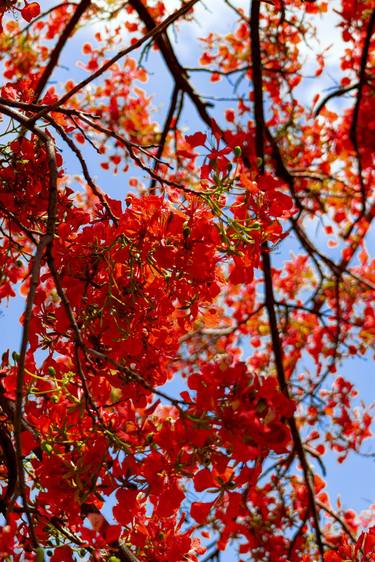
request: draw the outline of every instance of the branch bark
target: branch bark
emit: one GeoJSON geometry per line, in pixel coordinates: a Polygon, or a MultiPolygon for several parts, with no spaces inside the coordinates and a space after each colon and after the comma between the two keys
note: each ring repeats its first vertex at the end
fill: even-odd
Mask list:
{"type": "Polygon", "coordinates": [[[47,248],[51,248],[55,231],[57,208],[57,181],[58,175],[54,144],[52,138],[46,133],[33,124],[29,123],[27,118],[15,109],[11,109],[0,105],[0,112],[14,119],[27,129],[35,134],[46,146],[49,174],[49,195],[47,215],[47,223],[45,233],[40,239],[35,253],[31,270],[31,280],[26,302],[20,352],[18,362],[14,424],[14,434],[17,463],[18,482],[25,512],[28,520],[31,539],[34,548],[37,549],[39,545],[35,532],[32,517],[28,505],[25,477],[23,463],[21,434],[23,414],[24,384],[26,357],[31,319],[35,296],[38,285],[43,256],[47,248]]]}
{"type": "MultiPolygon", "coordinates": [[[[259,29],[260,19],[260,0],[251,0],[250,23],[251,55],[252,76],[254,91],[254,109],[256,154],[258,161],[258,171],[260,175],[264,174],[265,168],[265,151],[264,147],[265,125],[263,97],[261,46],[259,29]]],[[[262,252],[262,259],[264,276],[265,300],[269,321],[274,358],[280,390],[286,397],[290,398],[284,367],[282,345],[279,333],[276,312],[276,305],[273,286],[272,270],[269,250],[265,242],[262,252]]],[[[308,497],[309,505],[314,523],[316,541],[322,562],[324,557],[324,548],[320,528],[319,517],[309,468],[301,439],[294,416],[288,419],[295,449],[303,471],[308,497]]]]}
{"type": "Polygon", "coordinates": [[[59,38],[52,52],[48,63],[43,72],[35,89],[34,100],[37,102],[41,95],[49,79],[58,63],[60,55],[67,41],[81,18],[91,3],[91,0],[81,0],[65,28],[59,38]]]}
{"type": "MultiPolygon", "coordinates": [[[[211,125],[211,118],[207,111],[207,106],[198,95],[189,81],[187,73],[185,69],[179,62],[168,37],[164,30],[156,36],[156,43],[160,50],[167,66],[175,82],[176,87],[187,94],[195,106],[202,120],[210,127],[211,125]]],[[[141,0],[129,0],[129,4],[134,8],[138,15],[145,25],[149,33],[150,33],[158,27],[144,4],[141,0]]]]}
{"type": "Polygon", "coordinates": [[[152,29],[141,38],[133,44],[124,49],[120,50],[117,54],[105,63],[95,72],[77,84],[58,100],[54,103],[46,107],[38,113],[31,117],[29,121],[30,126],[49,112],[54,111],[66,102],[77,93],[100,76],[114,64],[119,60],[132,52],[136,50],[149,40],[151,40],[157,37],[162,33],[173,23],[183,15],[187,13],[199,0],[190,0],[190,2],[186,3],[178,10],[174,12],[159,24],[152,29]]]}

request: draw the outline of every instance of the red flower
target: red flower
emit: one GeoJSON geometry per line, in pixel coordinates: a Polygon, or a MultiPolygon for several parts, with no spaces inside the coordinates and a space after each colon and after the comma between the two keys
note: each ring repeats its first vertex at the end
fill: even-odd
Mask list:
{"type": "Polygon", "coordinates": [[[195,134],[191,135],[185,135],[185,139],[188,144],[192,147],[194,148],[198,146],[204,146],[204,145],[206,141],[206,135],[200,132],[196,132],[195,134]]]}
{"type": "Polygon", "coordinates": [[[26,4],[26,6],[21,10],[21,14],[24,19],[28,22],[30,22],[36,17],[40,14],[40,5],[36,2],[31,2],[30,4],[26,4]]]}

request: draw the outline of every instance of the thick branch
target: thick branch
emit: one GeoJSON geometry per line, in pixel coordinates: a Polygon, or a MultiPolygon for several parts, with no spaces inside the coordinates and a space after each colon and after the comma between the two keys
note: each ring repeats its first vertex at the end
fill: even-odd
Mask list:
{"type": "Polygon", "coordinates": [[[7,471],[7,486],[5,492],[0,499],[0,510],[6,518],[7,514],[8,504],[14,494],[17,482],[17,458],[12,441],[5,427],[0,423],[0,445],[4,461],[7,471]]]}
{"type": "MultiPolygon", "coordinates": [[[[190,83],[185,69],[180,63],[177,58],[170,41],[166,33],[159,33],[156,38],[156,43],[160,50],[177,87],[188,95],[195,106],[202,120],[210,127],[211,125],[211,118],[207,111],[207,105],[203,102],[190,83]]],[[[134,8],[150,33],[157,28],[156,24],[145,5],[141,0],[129,0],[129,4],[134,8]]]]}
{"type": "Polygon", "coordinates": [[[260,9],[260,0],[252,0],[251,4],[250,23],[251,56],[252,76],[254,91],[254,109],[255,131],[255,137],[256,153],[258,160],[258,170],[260,175],[264,174],[265,168],[264,158],[265,154],[264,145],[265,121],[264,116],[263,93],[262,66],[259,29],[260,9]]]}
{"type": "Polygon", "coordinates": [[[359,114],[360,106],[362,100],[363,90],[366,81],[365,77],[368,58],[370,46],[372,35],[374,31],[375,21],[375,8],[371,14],[368,24],[367,30],[362,52],[359,75],[358,91],[355,106],[353,112],[352,121],[350,131],[350,137],[354,146],[357,142],[356,139],[356,134],[359,114]]]}
{"type": "MultiPolygon", "coordinates": [[[[259,25],[260,13],[260,0],[252,0],[250,18],[251,59],[254,91],[254,108],[256,153],[258,161],[258,170],[260,174],[264,174],[265,166],[264,158],[265,154],[264,145],[265,121],[264,117],[262,71],[259,25]]],[[[270,255],[266,243],[262,252],[262,259],[264,276],[266,309],[268,314],[274,357],[279,385],[284,395],[289,398],[289,392],[283,362],[283,357],[281,341],[278,329],[277,317],[275,312],[276,304],[274,295],[270,255]]],[[[288,420],[295,448],[302,467],[311,512],[315,527],[316,540],[322,561],[324,552],[317,509],[313,487],[310,478],[310,471],[294,416],[291,416],[288,420]]]]}

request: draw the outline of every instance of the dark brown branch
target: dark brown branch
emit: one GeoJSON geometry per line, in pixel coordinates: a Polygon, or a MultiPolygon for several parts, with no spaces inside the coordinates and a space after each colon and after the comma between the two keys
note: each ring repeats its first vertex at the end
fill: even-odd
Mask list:
{"type": "Polygon", "coordinates": [[[215,548],[214,551],[213,551],[206,556],[202,561],[203,562],[217,562],[219,558],[221,551],[217,548],[215,548]]]}
{"type": "MultiPolygon", "coordinates": [[[[79,349],[83,351],[85,355],[93,355],[107,361],[118,369],[122,373],[126,374],[128,378],[128,382],[133,381],[138,383],[146,389],[166,399],[177,407],[181,404],[186,404],[184,400],[175,399],[160,390],[156,389],[141,376],[133,370],[128,367],[122,365],[107,355],[91,348],[87,347],[82,339],[79,327],[75,318],[73,310],[62,286],[55,265],[52,254],[47,252],[47,262],[56,287],[57,292],[66,312],[68,319],[74,335],[74,341],[77,354],[79,349]]],[[[98,409],[91,398],[78,356],[76,355],[77,365],[87,404],[94,410],[101,424],[105,426],[98,409]]]]}
{"type": "Polygon", "coordinates": [[[359,74],[358,91],[356,101],[353,112],[352,121],[350,131],[350,137],[354,146],[357,142],[356,139],[357,132],[357,128],[360,106],[362,100],[363,90],[366,81],[365,77],[371,39],[374,31],[375,21],[375,8],[371,14],[368,24],[367,30],[362,52],[360,66],[359,74]]]}
{"type": "Polygon", "coordinates": [[[322,100],[317,107],[314,112],[314,116],[317,117],[328,102],[332,99],[336,97],[340,97],[349,92],[357,88],[358,88],[358,84],[354,84],[349,86],[340,88],[336,90],[335,90],[326,96],[322,100]]]}
{"type": "Polygon", "coordinates": [[[166,185],[195,195],[200,195],[205,194],[205,192],[189,188],[183,185],[160,176],[152,169],[148,166],[136,155],[135,151],[139,151],[152,159],[169,167],[169,164],[160,160],[155,156],[150,153],[143,147],[130,142],[125,138],[95,122],[91,122],[87,117],[81,117],[82,121],[88,124],[93,128],[98,131],[109,136],[125,146],[136,165],[142,169],[153,179],[162,185],[166,185]]]}
{"type": "Polygon", "coordinates": [[[209,336],[218,337],[227,336],[232,334],[236,332],[240,327],[244,325],[254,316],[264,309],[265,303],[260,303],[251,313],[247,314],[244,318],[240,320],[234,325],[220,327],[205,328],[203,327],[198,329],[193,332],[188,333],[183,336],[179,339],[180,344],[190,340],[196,335],[203,336],[209,336]]]}
{"type": "MultiPolygon", "coordinates": [[[[260,0],[251,0],[250,25],[252,77],[254,90],[254,108],[256,153],[258,161],[258,172],[263,175],[265,169],[265,158],[264,140],[265,126],[263,96],[261,48],[259,29],[260,19],[260,0]]],[[[290,399],[288,386],[284,369],[282,345],[278,329],[278,324],[275,310],[276,305],[273,286],[271,262],[268,247],[264,243],[262,255],[265,291],[265,300],[269,321],[273,351],[278,381],[281,392],[290,399]]],[[[288,420],[296,452],[302,467],[312,518],[314,522],[316,541],[322,562],[324,558],[324,549],[320,527],[319,518],[311,476],[299,431],[293,415],[288,420]]]]}
{"type": "MultiPolygon", "coordinates": [[[[24,110],[26,112],[36,112],[45,111],[47,114],[50,110],[50,105],[43,104],[37,103],[28,103],[6,98],[0,96],[0,103],[5,106],[9,106],[15,108],[24,110]]],[[[66,108],[57,107],[53,111],[57,113],[61,113],[65,115],[78,117],[81,119],[83,115],[89,117],[92,119],[99,119],[99,117],[91,113],[86,112],[79,110],[71,108],[66,108]]]]}
{"type": "MultiPolygon", "coordinates": [[[[160,50],[177,87],[188,95],[196,108],[201,118],[210,128],[211,124],[211,118],[207,111],[207,105],[203,102],[190,83],[185,68],[181,65],[176,56],[170,41],[166,33],[159,33],[156,38],[156,43],[160,50]]],[[[156,24],[146,7],[141,0],[129,0],[129,4],[133,7],[145,25],[149,33],[158,28],[156,24]]]]}
{"type": "Polygon", "coordinates": [[[356,543],[356,539],[348,527],[343,519],[337,514],[322,502],[320,500],[316,500],[317,505],[324,511],[332,517],[342,528],[349,537],[354,544],[356,543]]]}
{"type": "Polygon", "coordinates": [[[63,7],[68,6],[75,6],[75,8],[78,4],[74,2],[66,1],[68,2],[63,2],[48,9],[41,13],[30,22],[22,29],[21,29],[13,36],[17,36],[26,32],[37,22],[51,14],[51,13],[60,9],[63,7]]]}
{"type": "Polygon", "coordinates": [[[39,236],[43,235],[43,233],[33,229],[31,229],[23,225],[23,224],[19,219],[13,212],[9,210],[0,202],[0,208],[2,212],[6,214],[9,221],[13,221],[24,234],[35,244],[37,244],[37,240],[34,235],[39,236]]]}
{"type": "Polygon", "coordinates": [[[81,1],[74,12],[59,38],[52,52],[48,63],[43,72],[35,89],[34,100],[38,101],[44,89],[58,62],[60,55],[70,36],[84,13],[91,4],[91,0],[81,0],[81,1]]]}
{"type": "Polygon", "coordinates": [[[262,66],[260,42],[259,24],[260,16],[260,0],[252,0],[251,4],[250,21],[251,60],[252,72],[252,77],[254,92],[254,109],[255,131],[255,143],[256,153],[258,160],[258,170],[260,175],[264,174],[265,168],[264,155],[265,157],[264,143],[265,123],[264,114],[263,91],[262,66]]]}
{"type": "Polygon", "coordinates": [[[304,528],[308,519],[308,510],[306,510],[303,518],[301,523],[289,544],[288,554],[288,558],[291,558],[298,539],[301,535],[304,528]]]}
{"type": "Polygon", "coordinates": [[[33,123],[48,113],[55,110],[66,102],[77,93],[90,83],[100,76],[114,64],[119,60],[132,52],[136,50],[149,40],[151,40],[157,37],[162,33],[173,23],[179,18],[190,10],[199,0],[190,0],[178,10],[174,12],[154,28],[133,44],[126,48],[121,50],[113,57],[105,63],[95,72],[77,84],[56,102],[45,108],[31,118],[29,123],[33,123]]]}
{"type": "Polygon", "coordinates": [[[0,512],[2,512],[5,518],[7,516],[8,504],[11,500],[15,491],[18,478],[17,477],[17,459],[11,438],[3,424],[0,424],[0,446],[7,471],[7,478],[8,480],[5,492],[0,499],[0,512]]]}
{"type": "MultiPolygon", "coordinates": [[[[323,275],[322,269],[319,260],[327,266],[333,274],[341,276],[343,274],[349,275],[362,285],[371,289],[375,289],[375,285],[368,281],[361,278],[357,275],[347,269],[350,260],[343,260],[338,265],[317,249],[308,237],[296,218],[292,217],[288,220],[290,220],[294,231],[299,241],[307,253],[313,261],[321,276],[323,275]]],[[[280,178],[284,180],[288,186],[294,201],[299,210],[303,209],[299,201],[295,191],[293,174],[286,168],[279,148],[276,142],[268,128],[266,128],[266,136],[271,145],[272,152],[272,156],[276,164],[276,171],[280,178]]],[[[369,225],[374,217],[374,206],[363,216],[369,225]]]]}
{"type": "Polygon", "coordinates": [[[16,120],[26,129],[30,130],[42,141],[46,148],[49,172],[49,193],[46,231],[39,241],[33,261],[30,285],[26,301],[24,316],[21,346],[18,362],[14,424],[15,447],[17,460],[18,481],[23,504],[28,521],[31,539],[34,549],[38,548],[38,541],[34,529],[32,517],[28,506],[23,461],[21,435],[23,412],[23,397],[26,357],[31,319],[35,296],[38,285],[43,256],[47,247],[51,248],[55,231],[57,207],[57,181],[58,175],[54,144],[51,137],[45,132],[34,125],[29,123],[26,117],[17,111],[0,105],[0,112],[16,120]]]}
{"type": "Polygon", "coordinates": [[[83,175],[88,185],[91,189],[93,193],[99,200],[107,211],[108,215],[112,220],[116,224],[118,224],[118,218],[114,215],[110,206],[107,201],[105,196],[96,185],[91,177],[90,173],[88,169],[87,164],[80,151],[73,141],[65,132],[63,128],[59,125],[51,118],[46,118],[56,130],[63,139],[68,145],[79,161],[81,166],[83,175]]]}
{"type": "Polygon", "coordinates": [[[155,394],[165,399],[180,409],[180,405],[185,405],[188,403],[186,401],[178,399],[172,397],[160,390],[155,388],[149,383],[140,375],[130,368],[121,364],[104,353],[91,348],[85,346],[84,348],[87,353],[91,355],[95,356],[106,361],[115,367],[119,372],[127,376],[125,382],[137,382],[141,386],[146,389],[155,394]]]}
{"type": "MultiPolygon", "coordinates": [[[[175,85],[172,93],[168,112],[165,121],[161,135],[158,150],[156,156],[157,160],[154,167],[154,173],[157,174],[159,166],[159,162],[158,161],[162,158],[168,134],[170,130],[174,115],[177,106],[179,91],[178,87],[175,85]]],[[[154,191],[156,184],[156,180],[157,179],[153,178],[150,184],[150,192],[154,191]]]]}
{"type": "MultiPolygon", "coordinates": [[[[150,146],[139,145],[129,140],[110,129],[97,122],[92,120],[94,116],[83,115],[79,115],[80,121],[84,122],[95,130],[115,140],[122,145],[127,149],[131,157],[133,157],[135,149],[136,150],[148,157],[157,161],[157,157],[147,150],[150,146]]],[[[164,165],[168,166],[170,165],[166,162],[159,161],[164,165]]]]}
{"type": "MultiPolygon", "coordinates": [[[[268,312],[272,343],[278,381],[281,390],[286,397],[290,397],[284,369],[282,348],[275,309],[275,301],[273,289],[271,264],[269,252],[263,250],[262,255],[262,259],[265,283],[266,303],[267,312],[268,312]]],[[[293,415],[288,421],[296,451],[303,471],[311,512],[315,527],[315,531],[317,544],[322,560],[324,556],[324,549],[321,535],[318,512],[317,510],[314,491],[310,471],[297,425],[293,415]]]]}
{"type": "MultiPolygon", "coordinates": [[[[82,349],[85,354],[91,351],[84,345],[80,331],[70,304],[61,285],[59,277],[54,262],[52,254],[48,252],[48,263],[50,271],[55,283],[56,289],[64,307],[74,334],[75,346],[75,358],[78,372],[83,388],[89,415],[92,415],[89,409],[89,406],[94,411],[98,418],[101,425],[108,431],[101,417],[99,410],[92,400],[82,368],[78,350],[82,349]]],[[[117,540],[108,545],[114,549],[121,562],[139,562],[139,560],[126,545],[117,540]]],[[[82,513],[88,517],[92,514],[100,514],[103,521],[103,526],[108,526],[108,523],[98,508],[93,504],[82,504],[82,513]]]]}
{"type": "Polygon", "coordinates": [[[348,239],[355,225],[362,219],[366,212],[366,188],[363,176],[362,156],[359,147],[357,131],[359,114],[363,93],[363,89],[366,82],[366,68],[368,59],[371,40],[374,31],[375,21],[375,9],[373,9],[368,24],[367,30],[362,52],[360,65],[358,89],[356,101],[353,112],[352,120],[349,135],[350,140],[351,140],[356,154],[358,166],[358,173],[362,206],[361,212],[346,233],[345,238],[348,239]]]}
{"type": "Polygon", "coordinates": [[[54,281],[57,293],[63,305],[74,334],[74,349],[75,361],[79,378],[81,382],[85,398],[87,411],[92,418],[94,423],[98,421],[92,413],[94,411],[101,425],[104,425],[97,407],[92,398],[88,388],[86,378],[84,374],[79,354],[79,350],[84,348],[84,346],[76,320],[69,302],[62,287],[55,265],[53,258],[52,253],[48,251],[47,258],[48,266],[54,281]]]}
{"type": "Polygon", "coordinates": [[[225,4],[237,14],[241,20],[243,20],[245,23],[249,24],[249,18],[244,14],[242,10],[238,8],[235,5],[234,6],[230,0],[224,0],[225,4]]]}

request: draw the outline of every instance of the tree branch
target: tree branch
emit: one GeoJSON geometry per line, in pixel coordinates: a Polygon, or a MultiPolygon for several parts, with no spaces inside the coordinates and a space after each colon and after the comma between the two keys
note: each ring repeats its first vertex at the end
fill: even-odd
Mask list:
{"type": "MultiPolygon", "coordinates": [[[[156,156],[157,159],[154,166],[154,173],[157,174],[159,166],[159,162],[162,157],[166,142],[167,138],[173,120],[174,114],[177,106],[179,91],[177,85],[175,85],[171,96],[169,108],[164,124],[160,139],[159,144],[158,150],[156,156]]],[[[152,178],[150,185],[150,192],[154,191],[156,184],[156,179],[152,178]]]]}
{"type": "Polygon", "coordinates": [[[317,107],[314,112],[314,116],[317,117],[328,102],[332,99],[336,97],[340,97],[349,92],[357,88],[358,88],[358,84],[354,84],[349,86],[340,88],[330,93],[326,96],[322,100],[317,107]]]}
{"type": "Polygon", "coordinates": [[[74,153],[79,161],[81,166],[83,175],[88,185],[91,189],[93,193],[99,200],[108,213],[108,215],[117,226],[119,218],[114,215],[110,206],[105,196],[96,185],[91,177],[87,164],[80,151],[73,141],[64,130],[61,126],[56,123],[51,117],[47,117],[47,119],[74,153]]]}
{"type": "Polygon", "coordinates": [[[358,222],[362,219],[366,212],[366,199],[367,197],[366,188],[363,176],[362,156],[361,155],[358,142],[357,130],[360,107],[362,99],[364,85],[366,81],[365,73],[368,59],[371,40],[374,31],[375,21],[375,8],[371,13],[369,20],[365,39],[362,52],[360,67],[358,88],[356,102],[354,107],[351,125],[349,133],[349,137],[352,142],[357,158],[360,189],[362,204],[362,209],[358,216],[346,233],[345,239],[349,238],[353,229],[358,222]]]}
{"type": "Polygon", "coordinates": [[[38,548],[38,542],[35,532],[32,517],[28,505],[22,451],[21,435],[23,412],[23,397],[26,357],[32,313],[36,291],[39,283],[39,277],[45,250],[52,247],[55,230],[57,207],[57,167],[54,144],[51,137],[33,124],[29,123],[27,118],[17,111],[0,105],[0,112],[18,121],[22,126],[35,134],[45,145],[47,154],[49,173],[49,193],[46,230],[44,235],[40,238],[33,261],[30,286],[26,300],[21,345],[18,363],[16,390],[16,397],[14,421],[14,431],[18,478],[21,496],[28,521],[33,548],[38,548]]]}
{"type": "Polygon", "coordinates": [[[141,38],[133,44],[124,49],[120,50],[117,54],[106,62],[95,72],[77,84],[58,100],[54,103],[45,108],[35,115],[30,118],[30,124],[34,123],[48,113],[55,110],[66,102],[77,93],[90,83],[100,76],[114,64],[119,60],[132,52],[136,50],[149,40],[151,40],[157,37],[162,33],[174,22],[180,17],[188,12],[199,0],[191,0],[185,4],[178,10],[173,13],[147,33],[141,38]]]}
{"type": "MultiPolygon", "coordinates": [[[[250,25],[252,77],[254,89],[254,109],[256,154],[258,161],[258,170],[260,175],[264,174],[265,168],[264,134],[265,128],[263,97],[262,70],[260,39],[259,29],[260,17],[260,0],[251,0],[250,25]]],[[[278,328],[278,324],[275,310],[276,304],[274,295],[271,262],[268,247],[264,243],[262,253],[262,258],[264,277],[266,310],[268,314],[277,376],[281,392],[288,398],[290,398],[283,362],[282,346],[278,328]]],[[[311,512],[315,527],[316,541],[322,562],[325,554],[321,535],[319,519],[313,486],[310,477],[310,469],[307,462],[301,439],[294,416],[291,416],[288,420],[296,452],[302,467],[311,512]]]]}
{"type": "MultiPolygon", "coordinates": [[[[170,41],[166,33],[159,33],[156,37],[156,43],[160,50],[177,87],[188,95],[195,106],[202,120],[210,127],[211,125],[211,118],[207,111],[207,104],[203,102],[190,83],[185,68],[181,65],[176,56],[170,41]]],[[[133,7],[145,25],[149,33],[157,29],[155,21],[144,4],[141,0],[129,0],[129,4],[133,7]]]]}
{"type": "Polygon", "coordinates": [[[74,30],[80,19],[91,3],[91,0],[81,0],[65,28],[59,38],[52,52],[48,63],[43,72],[35,89],[34,100],[38,101],[51,75],[57,64],[61,53],[67,41],[74,30]]]}

